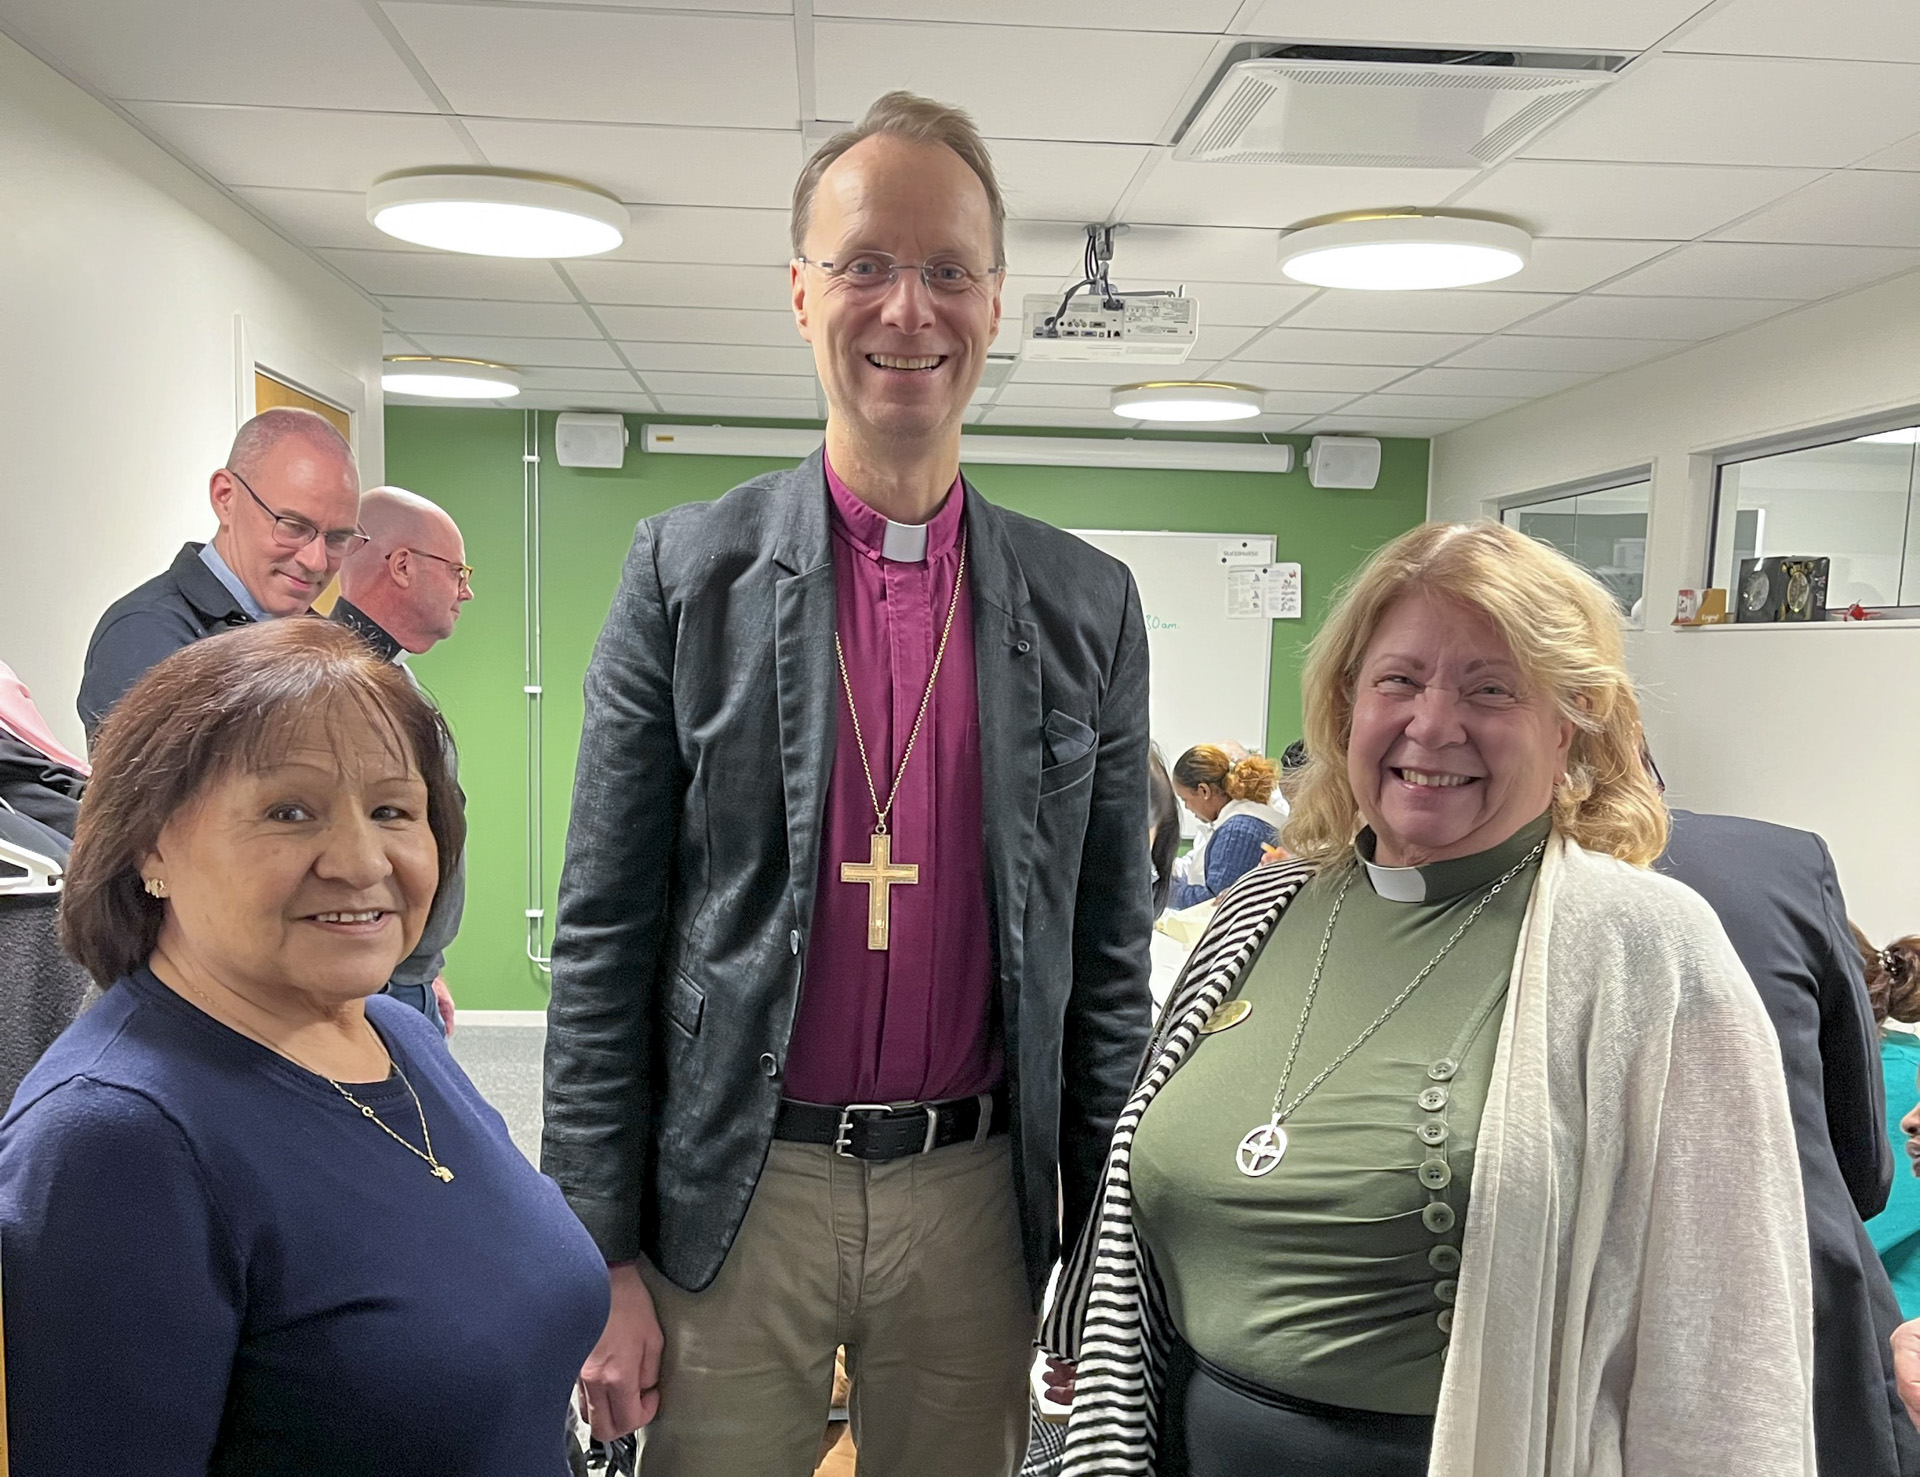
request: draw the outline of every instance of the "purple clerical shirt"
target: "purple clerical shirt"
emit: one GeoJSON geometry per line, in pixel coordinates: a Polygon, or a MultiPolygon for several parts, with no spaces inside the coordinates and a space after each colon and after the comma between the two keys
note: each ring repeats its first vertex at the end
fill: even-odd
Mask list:
{"type": "MultiPolygon", "coordinates": [[[[945,657],[889,823],[893,862],[918,865],[918,883],[891,887],[890,948],[868,948],[868,886],[841,880],[843,862],[867,863],[875,819],[844,689],[838,694],[837,744],[825,808],[815,909],[783,1092],[803,1101],[837,1104],[944,1100],[988,1091],[1003,1077],[1003,1053],[991,1025],[993,966],[986,879],[979,720],[969,575],[960,590],[945,657]]],[[[827,465],[838,627],[876,788],[883,806],[927,687],[959,569],[965,494],[959,478],[927,528],[925,560],[886,558],[888,520],[862,501],[827,465]]]]}

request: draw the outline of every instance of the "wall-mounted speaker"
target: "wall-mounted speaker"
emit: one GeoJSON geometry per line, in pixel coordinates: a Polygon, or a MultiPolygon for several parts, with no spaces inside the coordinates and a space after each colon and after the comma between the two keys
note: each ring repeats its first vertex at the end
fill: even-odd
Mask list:
{"type": "Polygon", "coordinates": [[[1381,442],[1373,437],[1315,436],[1311,441],[1305,460],[1311,485],[1318,488],[1349,489],[1373,489],[1378,481],[1381,459],[1381,442]]]}
{"type": "Polygon", "coordinates": [[[555,445],[557,462],[566,467],[617,469],[623,466],[627,435],[624,419],[620,414],[560,413],[555,421],[555,445]]]}

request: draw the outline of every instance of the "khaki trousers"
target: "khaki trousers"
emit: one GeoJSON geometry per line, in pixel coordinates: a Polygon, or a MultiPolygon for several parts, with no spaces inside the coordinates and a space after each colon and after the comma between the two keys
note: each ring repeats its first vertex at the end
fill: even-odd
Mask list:
{"type": "Polygon", "coordinates": [[[1027,1291],[1006,1135],[876,1166],[839,1156],[828,1147],[775,1140],[744,1223],[713,1285],[689,1294],[640,1262],[664,1335],[659,1412],[646,1431],[640,1466],[645,1477],[808,1477],[819,1457],[837,1346],[845,1344],[852,1389],[850,1412],[860,1477],[1012,1477],[1020,1465],[1028,1434],[1028,1376],[1037,1324],[1027,1291]]]}

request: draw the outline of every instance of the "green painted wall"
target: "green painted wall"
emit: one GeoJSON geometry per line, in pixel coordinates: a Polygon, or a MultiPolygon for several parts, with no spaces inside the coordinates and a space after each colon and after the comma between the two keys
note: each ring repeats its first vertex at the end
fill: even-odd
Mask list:
{"type": "MultiPolygon", "coordinates": [[[[462,525],[477,590],[453,638],[412,663],[441,704],[458,739],[470,821],[468,901],[461,936],[449,956],[447,975],[461,1005],[477,1008],[536,1008],[545,1002],[544,976],[526,960],[526,700],[522,691],[522,411],[395,407],[386,411],[388,480],[437,501],[462,525]]],[[[1064,527],[1276,534],[1278,558],[1302,563],[1307,620],[1275,622],[1268,748],[1276,751],[1299,734],[1298,667],[1330,593],[1367,553],[1426,516],[1428,449],[1425,441],[1388,440],[1379,485],[1371,492],[1315,490],[1301,470],[1288,475],[995,466],[973,476],[987,498],[1064,527]]],[[[715,498],[735,484],[781,464],[763,459],[648,455],[640,450],[640,420],[632,418],[632,448],[622,471],[561,469],[551,458],[551,414],[541,414],[542,446],[546,908],[551,921],[582,715],[581,682],[637,521],[681,502],[715,498]]]]}

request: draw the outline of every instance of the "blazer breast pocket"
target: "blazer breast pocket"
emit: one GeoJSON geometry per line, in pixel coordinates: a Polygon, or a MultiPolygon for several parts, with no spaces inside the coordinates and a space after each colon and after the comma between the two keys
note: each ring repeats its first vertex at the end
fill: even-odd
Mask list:
{"type": "Polygon", "coordinates": [[[1056,709],[1050,711],[1043,726],[1043,747],[1044,761],[1040,775],[1040,797],[1044,798],[1073,787],[1087,779],[1093,772],[1096,754],[1097,735],[1092,727],[1056,709]]]}

